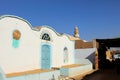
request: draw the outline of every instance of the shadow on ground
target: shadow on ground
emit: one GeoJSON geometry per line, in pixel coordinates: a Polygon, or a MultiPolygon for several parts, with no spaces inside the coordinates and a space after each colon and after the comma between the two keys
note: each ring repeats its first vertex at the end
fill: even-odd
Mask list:
{"type": "Polygon", "coordinates": [[[103,69],[96,71],[91,74],[87,75],[80,80],[120,80],[120,73],[117,73],[116,69],[115,68],[113,69],[103,69]]]}

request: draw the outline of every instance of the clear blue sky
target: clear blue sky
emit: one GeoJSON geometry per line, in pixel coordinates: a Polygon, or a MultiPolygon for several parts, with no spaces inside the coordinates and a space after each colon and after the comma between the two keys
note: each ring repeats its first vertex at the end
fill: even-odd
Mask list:
{"type": "Polygon", "coordinates": [[[21,17],[25,19],[29,22],[30,22],[32,26],[36,26],[47,25],[55,29],[57,32],[62,33],[66,33],[72,35],[73,35],[73,31],[75,26],[77,25],[79,28],[80,35],[81,39],[84,39],[90,41],[96,38],[111,38],[120,37],[120,0],[0,0],[0,15],[6,15],[4,14],[15,15],[21,17]]]}

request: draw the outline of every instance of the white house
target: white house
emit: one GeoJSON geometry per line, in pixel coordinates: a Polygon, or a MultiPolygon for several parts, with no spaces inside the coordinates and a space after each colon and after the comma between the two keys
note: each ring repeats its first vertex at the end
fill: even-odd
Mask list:
{"type": "MultiPolygon", "coordinates": [[[[59,69],[66,65],[76,64],[75,63],[74,52],[75,44],[74,40],[70,40],[74,38],[72,38],[69,36],[62,34],[57,33],[55,30],[48,26],[31,27],[33,26],[27,21],[19,17],[10,15],[2,15],[4,16],[0,16],[0,38],[1,36],[0,45],[0,80],[37,80],[41,79],[46,80],[50,79],[52,75],[52,78],[59,76],[60,76],[60,70],[56,70],[54,71],[51,69],[59,69]],[[37,74],[35,75],[29,76],[32,74],[37,74]],[[41,73],[44,72],[43,74],[41,73]]],[[[62,70],[61,68],[61,73],[63,73],[62,70]]]]}

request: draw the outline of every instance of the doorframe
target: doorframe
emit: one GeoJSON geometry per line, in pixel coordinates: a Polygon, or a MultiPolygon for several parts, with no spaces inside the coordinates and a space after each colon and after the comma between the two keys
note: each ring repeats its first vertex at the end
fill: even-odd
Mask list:
{"type": "Polygon", "coordinates": [[[50,49],[50,68],[49,69],[53,68],[52,67],[52,48],[51,44],[45,43],[41,43],[40,48],[40,66],[42,69],[42,46],[44,45],[48,45],[50,49]]]}

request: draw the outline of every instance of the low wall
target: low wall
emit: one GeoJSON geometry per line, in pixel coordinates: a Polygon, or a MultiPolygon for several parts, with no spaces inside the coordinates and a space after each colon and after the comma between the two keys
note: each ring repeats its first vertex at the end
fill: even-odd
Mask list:
{"type": "Polygon", "coordinates": [[[83,64],[81,63],[88,64],[90,63],[86,60],[84,59],[88,59],[91,63],[92,62],[93,65],[95,62],[95,54],[96,48],[88,48],[86,49],[76,49],[75,52],[75,62],[78,63],[83,64]]]}
{"type": "Polygon", "coordinates": [[[64,68],[64,67],[60,69],[60,72],[61,76],[66,76],[71,77],[79,75],[81,75],[88,72],[92,70],[92,64],[83,64],[83,65],[69,68],[64,68]]]}
{"type": "Polygon", "coordinates": [[[53,70],[55,71],[46,72],[35,74],[22,75],[22,76],[9,77],[2,80],[55,80],[53,79],[58,80],[60,79],[58,79],[60,75],[60,71],[58,70],[53,70]]]}
{"type": "Polygon", "coordinates": [[[80,59],[76,58],[75,60],[75,64],[91,64],[92,66],[92,62],[88,59],[80,59]]]}

